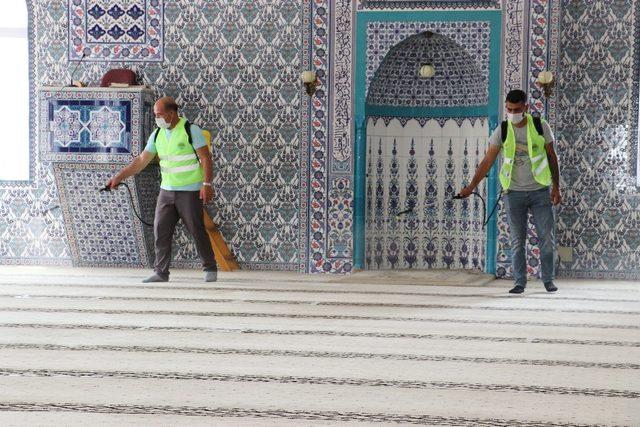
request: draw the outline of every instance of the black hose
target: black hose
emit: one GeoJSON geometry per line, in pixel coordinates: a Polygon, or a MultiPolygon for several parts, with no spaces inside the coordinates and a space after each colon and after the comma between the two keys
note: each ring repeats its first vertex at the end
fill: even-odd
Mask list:
{"type": "MultiPolygon", "coordinates": [[[[479,193],[475,191],[470,194],[472,194],[477,196],[481,199],[483,208],[483,228],[486,226],[493,215],[499,203],[500,199],[502,195],[502,192],[500,192],[499,196],[491,212],[487,218],[486,211],[486,204],[485,200],[480,193],[479,193]]],[[[458,194],[451,199],[455,200],[464,199],[463,197],[458,194]]]]}
{"type": "MultiPolygon", "coordinates": [[[[122,182],[117,185],[116,184],[116,188],[122,185],[126,188],[129,194],[130,204],[131,202],[132,209],[135,215],[143,224],[152,227],[154,225],[143,220],[141,216],[137,211],[133,202],[133,195],[131,190],[127,183],[122,182]]],[[[108,185],[103,188],[98,191],[100,192],[109,192],[112,190],[108,185]]]]}

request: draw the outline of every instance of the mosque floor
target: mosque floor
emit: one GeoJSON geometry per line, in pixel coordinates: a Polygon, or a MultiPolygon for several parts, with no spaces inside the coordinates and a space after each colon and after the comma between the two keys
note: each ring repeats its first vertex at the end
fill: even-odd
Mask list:
{"type": "Polygon", "coordinates": [[[361,272],[348,276],[323,276],[268,272],[220,272],[218,283],[203,283],[201,271],[175,270],[169,283],[150,284],[139,283],[150,271],[130,269],[86,269],[0,266],[0,425],[144,425],[323,426],[419,424],[453,426],[491,426],[640,425],[640,282],[558,280],[559,293],[547,294],[539,281],[531,282],[524,295],[509,295],[510,281],[497,281],[486,275],[444,271],[361,272]]]}

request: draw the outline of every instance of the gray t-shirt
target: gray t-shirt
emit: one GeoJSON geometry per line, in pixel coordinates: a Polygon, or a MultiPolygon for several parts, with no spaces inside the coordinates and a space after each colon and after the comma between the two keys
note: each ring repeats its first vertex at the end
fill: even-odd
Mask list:
{"type": "MultiPolygon", "coordinates": [[[[510,191],[535,191],[546,187],[534,180],[530,158],[528,153],[527,134],[527,125],[520,128],[513,126],[516,142],[515,156],[511,182],[510,191]]],[[[499,125],[489,138],[489,143],[497,147],[502,148],[501,129],[499,125]]],[[[543,131],[546,144],[552,144],[555,140],[549,124],[545,121],[543,124],[543,131]]]]}

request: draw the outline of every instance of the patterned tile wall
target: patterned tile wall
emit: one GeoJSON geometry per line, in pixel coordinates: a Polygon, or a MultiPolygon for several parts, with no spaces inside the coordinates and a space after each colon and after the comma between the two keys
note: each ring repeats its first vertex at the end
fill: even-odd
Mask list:
{"type": "Polygon", "coordinates": [[[559,20],[560,30],[555,42],[559,44],[559,70],[556,121],[558,143],[562,164],[562,185],[564,189],[564,203],[559,211],[559,244],[573,248],[573,260],[561,264],[561,274],[574,277],[617,278],[640,279],[640,212],[638,203],[637,168],[638,60],[638,34],[631,29],[638,28],[640,16],[640,1],[595,1],[577,0],[562,3],[559,20]]]}
{"type": "Polygon", "coordinates": [[[426,119],[369,118],[367,132],[367,201],[365,261],[368,269],[428,269],[433,268],[482,269],[484,265],[486,236],[482,221],[482,203],[478,197],[457,201],[452,199],[461,185],[468,183],[486,150],[489,121],[485,118],[456,119],[452,118],[426,119]]]}
{"type": "Polygon", "coordinates": [[[137,211],[147,214],[155,204],[155,199],[159,190],[158,180],[154,182],[144,177],[158,175],[152,170],[158,167],[149,168],[135,179],[129,179],[128,183],[134,193],[134,201],[130,200],[127,192],[123,189],[107,193],[97,191],[116,172],[120,165],[108,164],[55,163],[53,167],[58,189],[74,266],[91,267],[95,266],[106,267],[148,267],[152,265],[153,254],[147,244],[153,233],[152,228],[141,223],[134,216],[132,202],[137,211]],[[142,199],[136,197],[137,184],[141,182],[155,190],[142,199]]]}
{"type": "MultiPolygon", "coordinates": [[[[217,198],[211,212],[243,267],[291,270],[306,270],[309,248],[306,210],[309,179],[309,162],[300,156],[309,148],[300,128],[308,122],[300,117],[309,107],[309,99],[304,95],[298,79],[303,65],[310,67],[303,46],[309,46],[312,16],[311,4],[297,0],[249,2],[230,0],[222,2],[194,1],[83,2],[79,4],[73,0],[35,1],[31,10],[36,18],[34,41],[38,65],[34,81],[54,86],[61,85],[70,80],[72,68],[66,58],[79,59],[70,46],[76,42],[69,37],[67,24],[76,25],[73,8],[98,5],[107,12],[103,15],[95,7],[94,21],[108,19],[113,28],[116,15],[132,24],[142,19],[134,4],[149,15],[160,16],[152,8],[160,8],[166,27],[157,34],[164,61],[156,64],[151,56],[127,59],[125,65],[132,67],[157,93],[175,96],[189,119],[213,131],[219,143],[214,153],[218,169],[215,179],[217,198]]],[[[21,228],[0,218],[0,234],[5,236],[3,263],[69,263],[68,249],[51,253],[45,247],[68,246],[63,233],[33,236],[23,233],[21,240],[16,237],[21,228]],[[25,257],[21,253],[35,253],[36,257],[25,257]]],[[[57,204],[56,187],[43,187],[45,182],[53,182],[50,163],[41,159],[38,163],[39,177],[26,189],[9,188],[0,192],[13,216],[26,215],[17,197],[25,191],[34,199],[46,198],[45,208],[57,204]]],[[[116,65],[87,56],[80,64],[74,78],[96,84],[104,72],[116,65]]],[[[182,248],[176,256],[176,265],[189,266],[197,264],[194,246],[181,228],[176,235],[177,246],[182,248]]],[[[126,37],[115,30],[99,38],[134,43],[135,29],[126,37]]],[[[46,211],[46,217],[53,216],[58,229],[63,228],[60,211],[46,211]]],[[[324,3],[316,0],[313,13],[326,19],[324,3]]],[[[108,60],[116,57],[125,47],[111,46],[111,52],[102,51],[108,60]]],[[[316,43],[313,48],[326,51],[327,43],[316,43]]],[[[35,228],[39,217],[29,216],[29,223],[35,228]]],[[[152,35],[150,30],[144,37],[148,43],[152,35]]]]}

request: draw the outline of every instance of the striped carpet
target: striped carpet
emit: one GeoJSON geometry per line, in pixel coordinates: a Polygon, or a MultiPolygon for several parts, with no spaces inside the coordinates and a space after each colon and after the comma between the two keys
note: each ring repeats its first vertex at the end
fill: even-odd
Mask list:
{"type": "Polygon", "coordinates": [[[218,284],[202,284],[199,271],[178,270],[167,284],[141,284],[146,271],[126,270],[2,267],[0,271],[0,425],[154,425],[312,426],[323,425],[561,426],[621,425],[640,426],[640,283],[560,280],[558,294],[546,294],[540,283],[533,282],[522,297],[507,294],[510,283],[465,273],[439,272],[360,273],[345,277],[255,272],[221,273],[218,284]]]}

